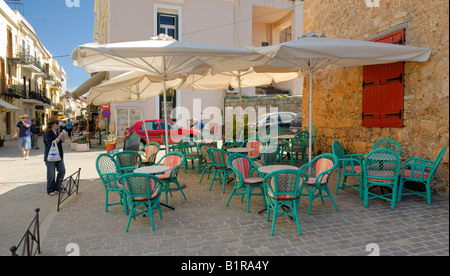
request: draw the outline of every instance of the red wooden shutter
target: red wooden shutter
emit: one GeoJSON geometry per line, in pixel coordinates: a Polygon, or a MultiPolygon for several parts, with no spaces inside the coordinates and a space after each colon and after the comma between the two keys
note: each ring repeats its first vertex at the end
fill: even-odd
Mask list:
{"type": "MultiPolygon", "coordinates": [[[[391,63],[393,64],[364,66],[363,71],[363,118],[362,123],[363,127],[403,127],[403,104],[404,62],[391,63]]],[[[398,44],[404,45],[405,39],[405,33],[403,29],[397,31],[373,40],[375,42],[398,44]]]]}

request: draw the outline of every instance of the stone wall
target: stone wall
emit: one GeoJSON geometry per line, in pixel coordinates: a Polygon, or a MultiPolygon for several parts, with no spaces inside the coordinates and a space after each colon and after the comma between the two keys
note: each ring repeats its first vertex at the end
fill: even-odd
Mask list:
{"type": "MultiPolygon", "coordinates": [[[[299,113],[302,109],[302,96],[290,96],[288,97],[283,97],[279,98],[275,97],[246,97],[242,98],[243,109],[245,110],[248,107],[254,107],[256,112],[258,112],[258,108],[265,108],[266,113],[270,113],[271,108],[277,108],[277,112],[288,112],[299,113]]],[[[237,98],[225,98],[225,107],[231,107],[236,108],[240,106],[239,99],[237,98]]],[[[258,113],[257,116],[262,115],[258,113]]]]}
{"type": "MultiPolygon", "coordinates": [[[[312,30],[330,37],[365,40],[402,28],[406,28],[406,45],[433,48],[430,60],[424,63],[406,62],[405,67],[404,100],[404,128],[362,128],[362,67],[338,69],[330,67],[315,73],[313,84],[314,93],[313,100],[313,120],[318,129],[318,135],[316,149],[325,152],[330,152],[333,141],[338,140],[354,153],[368,153],[377,139],[386,137],[396,139],[402,147],[402,160],[412,157],[435,159],[443,147],[448,147],[449,139],[449,1],[397,0],[391,1],[379,0],[380,7],[368,7],[365,0],[309,0],[304,2],[304,33],[312,30]]],[[[433,183],[432,189],[448,196],[449,192],[449,150],[447,149],[433,183]]],[[[304,121],[308,120],[309,106],[309,94],[304,92],[303,115],[304,121]]],[[[305,81],[304,91],[309,91],[309,81],[305,81]]],[[[309,75],[305,72],[305,80],[309,80],[309,75]]]]}

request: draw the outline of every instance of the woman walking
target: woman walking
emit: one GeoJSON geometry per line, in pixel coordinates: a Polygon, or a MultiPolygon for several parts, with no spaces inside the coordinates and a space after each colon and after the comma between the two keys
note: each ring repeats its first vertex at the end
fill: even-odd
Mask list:
{"type": "Polygon", "coordinates": [[[64,131],[60,133],[59,129],[58,118],[51,118],[48,123],[46,131],[44,135],[44,141],[45,147],[44,156],[44,160],[47,167],[47,191],[48,195],[53,196],[60,191],[60,187],[65,175],[65,167],[63,159],[63,149],[62,144],[65,138],[65,133],[64,131]],[[60,161],[54,162],[48,161],[48,156],[54,140],[57,145],[61,159],[60,161]],[[55,169],[57,173],[57,175],[55,179],[55,169]]]}

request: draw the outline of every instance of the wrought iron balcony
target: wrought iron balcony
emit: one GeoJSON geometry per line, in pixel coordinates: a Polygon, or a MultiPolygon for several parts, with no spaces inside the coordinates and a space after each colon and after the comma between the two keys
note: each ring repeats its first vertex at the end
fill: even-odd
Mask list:
{"type": "Polygon", "coordinates": [[[27,68],[33,71],[38,74],[43,74],[44,76],[48,74],[46,69],[40,61],[41,60],[33,56],[27,51],[20,46],[17,47],[17,48],[15,57],[11,59],[10,60],[15,63],[22,65],[23,68],[27,68]]]}

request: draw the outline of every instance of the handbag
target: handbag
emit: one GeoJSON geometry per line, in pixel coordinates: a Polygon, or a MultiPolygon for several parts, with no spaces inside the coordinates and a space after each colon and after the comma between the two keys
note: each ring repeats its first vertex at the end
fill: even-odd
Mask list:
{"type": "Polygon", "coordinates": [[[61,159],[58,147],[56,141],[54,141],[53,140],[52,145],[49,151],[49,153],[47,159],[48,162],[56,162],[61,161],[61,159]]]}

